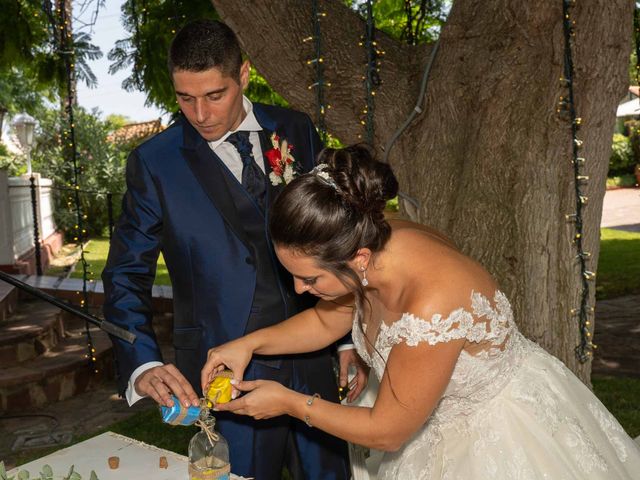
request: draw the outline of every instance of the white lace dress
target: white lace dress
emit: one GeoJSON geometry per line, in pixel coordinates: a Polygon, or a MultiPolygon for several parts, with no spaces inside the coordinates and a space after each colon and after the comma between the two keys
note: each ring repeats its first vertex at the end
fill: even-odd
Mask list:
{"type": "Polygon", "coordinates": [[[401,342],[413,347],[421,342],[435,344],[462,338],[491,346],[475,356],[462,351],[443,397],[427,422],[399,451],[384,454],[377,479],[432,479],[465,480],[500,479],[518,480],[539,479],[565,480],[574,479],[640,479],[640,449],[591,391],[558,360],[518,332],[509,302],[502,292],[496,292],[493,302],[478,293],[472,293],[472,313],[460,308],[445,318],[437,314],[428,321],[407,313],[389,326],[381,324],[374,345],[378,353],[369,354],[362,330],[354,323],[353,338],[359,354],[373,368],[378,379],[382,378],[386,360],[393,346],[401,342]]]}

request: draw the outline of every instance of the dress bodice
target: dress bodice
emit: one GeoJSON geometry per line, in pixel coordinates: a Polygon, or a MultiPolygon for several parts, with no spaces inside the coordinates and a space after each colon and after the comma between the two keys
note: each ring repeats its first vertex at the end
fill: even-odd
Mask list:
{"type": "Polygon", "coordinates": [[[507,384],[513,373],[518,367],[522,356],[523,338],[516,327],[511,306],[506,296],[497,290],[492,301],[480,293],[471,292],[471,312],[460,307],[445,317],[437,313],[427,320],[406,312],[391,325],[381,324],[371,354],[367,349],[364,333],[354,319],[352,334],[354,343],[360,356],[374,371],[378,379],[382,378],[388,357],[394,345],[403,342],[412,347],[423,341],[433,345],[463,338],[483,346],[479,352],[471,354],[464,350],[460,354],[448,386],[440,403],[432,415],[433,420],[444,421],[475,411],[475,405],[494,396],[507,384]]]}

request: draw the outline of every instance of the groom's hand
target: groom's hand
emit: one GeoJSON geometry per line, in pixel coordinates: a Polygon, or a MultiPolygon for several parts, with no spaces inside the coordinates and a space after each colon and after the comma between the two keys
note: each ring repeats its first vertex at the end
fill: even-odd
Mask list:
{"type": "Polygon", "coordinates": [[[137,393],[142,396],[151,396],[158,404],[172,407],[174,402],[171,398],[172,394],[176,396],[184,407],[193,406],[199,406],[200,402],[196,394],[191,385],[178,369],[173,364],[166,364],[161,366],[157,366],[145,371],[137,378],[134,386],[137,393]]]}

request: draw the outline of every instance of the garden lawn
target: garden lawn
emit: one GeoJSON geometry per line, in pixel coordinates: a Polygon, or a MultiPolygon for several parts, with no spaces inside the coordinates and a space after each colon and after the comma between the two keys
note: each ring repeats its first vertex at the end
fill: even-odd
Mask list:
{"type": "MultiPolygon", "coordinates": [[[[109,247],[109,239],[104,237],[101,237],[89,240],[85,247],[85,258],[88,264],[89,279],[99,280],[106,263],[109,247]]],[[[162,254],[160,254],[156,272],[156,277],[154,283],[157,285],[171,285],[169,275],[162,254]]],[[[81,262],[77,262],[74,270],[70,276],[73,278],[82,278],[83,274],[83,270],[81,262]]]]}
{"type": "Polygon", "coordinates": [[[607,299],[630,294],[640,294],[640,232],[632,232],[603,228],[601,232],[601,243],[596,282],[596,295],[599,300],[607,299]]]}

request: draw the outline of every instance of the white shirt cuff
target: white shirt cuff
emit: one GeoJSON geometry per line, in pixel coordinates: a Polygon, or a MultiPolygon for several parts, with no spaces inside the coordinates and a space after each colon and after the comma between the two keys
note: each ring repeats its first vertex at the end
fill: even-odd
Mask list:
{"type": "Polygon", "coordinates": [[[344,344],[337,346],[337,351],[339,352],[347,350],[355,349],[355,345],[352,343],[347,343],[345,344],[344,344]]]}
{"type": "Polygon", "coordinates": [[[154,367],[165,365],[161,362],[156,361],[152,361],[143,364],[136,368],[132,373],[129,380],[127,388],[125,392],[125,397],[130,407],[131,406],[141,399],[146,397],[138,394],[136,391],[134,386],[137,379],[141,374],[150,369],[154,367]]]}

